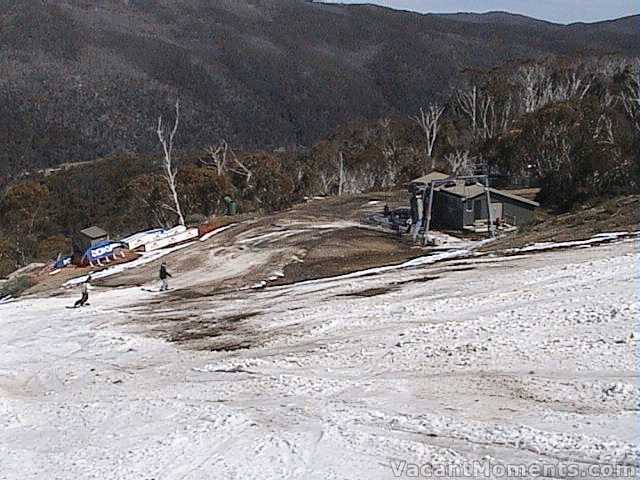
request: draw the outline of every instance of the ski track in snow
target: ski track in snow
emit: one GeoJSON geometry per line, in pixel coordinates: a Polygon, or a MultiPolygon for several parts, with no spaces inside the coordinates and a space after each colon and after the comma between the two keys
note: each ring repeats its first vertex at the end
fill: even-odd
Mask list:
{"type": "Polygon", "coordinates": [[[95,291],[89,308],[65,310],[72,297],[29,298],[0,306],[0,334],[4,341],[0,362],[0,479],[146,479],[167,480],[247,478],[254,479],[395,479],[390,466],[393,460],[436,465],[460,465],[480,459],[516,464],[574,462],[584,471],[590,464],[640,465],[640,449],[636,427],[640,405],[637,378],[639,253],[635,241],[627,240],[599,247],[503,258],[472,258],[455,251],[447,258],[470,267],[461,272],[446,262],[429,266],[430,257],[403,266],[233,295],[164,306],[155,316],[197,315],[202,321],[257,310],[263,313],[246,320],[260,340],[250,349],[233,352],[205,352],[180,348],[144,332],[150,314],[141,308],[127,308],[135,298],[149,298],[137,288],[95,291]],[[345,295],[395,285],[386,294],[365,298],[345,295]]]}

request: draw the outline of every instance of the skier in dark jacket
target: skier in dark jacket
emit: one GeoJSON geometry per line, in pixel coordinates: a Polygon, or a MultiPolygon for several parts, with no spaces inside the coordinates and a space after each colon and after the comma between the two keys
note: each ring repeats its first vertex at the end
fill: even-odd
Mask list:
{"type": "Polygon", "coordinates": [[[167,271],[167,267],[165,262],[164,261],[161,265],[159,274],[161,282],[161,286],[160,291],[167,291],[169,288],[168,282],[168,278],[172,278],[172,275],[167,271]]]}
{"type": "Polygon", "coordinates": [[[89,297],[89,289],[91,285],[92,276],[89,274],[86,279],[81,285],[81,289],[82,295],[81,299],[75,302],[74,307],[76,308],[84,306],[87,302],[89,297]]]}

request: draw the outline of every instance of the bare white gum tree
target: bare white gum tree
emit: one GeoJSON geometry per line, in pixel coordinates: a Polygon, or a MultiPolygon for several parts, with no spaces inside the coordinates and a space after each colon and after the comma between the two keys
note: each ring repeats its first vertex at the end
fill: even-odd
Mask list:
{"type": "Polygon", "coordinates": [[[600,97],[600,105],[601,111],[593,133],[593,139],[604,145],[614,145],[616,144],[615,140],[614,127],[613,121],[608,112],[617,101],[616,97],[607,91],[600,97]]]}
{"type": "Polygon", "coordinates": [[[478,114],[479,110],[478,105],[478,87],[474,85],[469,89],[460,89],[455,92],[455,100],[457,108],[462,115],[467,118],[470,124],[472,133],[474,137],[476,136],[478,127],[478,114]]]}
{"type": "Polygon", "coordinates": [[[456,150],[456,151],[445,156],[445,160],[449,167],[451,175],[460,176],[469,175],[473,174],[473,168],[475,160],[475,157],[471,156],[470,151],[462,151],[456,150]]]}
{"type": "Polygon", "coordinates": [[[343,152],[337,151],[328,158],[326,164],[318,173],[319,186],[321,195],[330,195],[336,191],[339,196],[345,193],[355,193],[352,189],[351,175],[348,174],[343,152]]]}
{"type": "Polygon", "coordinates": [[[164,171],[163,176],[166,181],[172,196],[174,205],[163,205],[163,207],[173,212],[177,215],[178,219],[180,225],[185,225],[185,220],[182,211],[177,191],[176,184],[177,168],[174,168],[172,155],[175,136],[177,132],[179,124],[180,112],[179,100],[177,100],[175,106],[176,114],[173,128],[169,131],[163,123],[162,115],[158,118],[157,134],[164,151],[164,158],[162,162],[162,167],[164,171]]]}
{"type": "Polygon", "coordinates": [[[541,178],[551,175],[563,175],[569,179],[573,178],[573,173],[571,167],[571,160],[572,150],[568,139],[569,135],[568,128],[564,125],[559,125],[551,124],[545,126],[542,135],[540,146],[531,157],[531,163],[535,167],[537,175],[541,178]]]}
{"type": "Polygon", "coordinates": [[[231,172],[245,177],[245,181],[249,186],[253,176],[253,173],[244,163],[240,161],[234,150],[230,147],[227,141],[223,139],[217,147],[210,146],[207,150],[207,152],[212,161],[208,162],[203,162],[204,165],[215,169],[218,176],[221,176],[228,172],[231,172]]]}
{"type": "Polygon", "coordinates": [[[337,182],[336,177],[333,172],[321,171],[318,177],[320,184],[320,194],[326,196],[330,195],[333,185],[337,182]]]}
{"type": "Polygon", "coordinates": [[[381,153],[384,159],[384,169],[381,176],[381,187],[386,188],[391,187],[396,184],[399,176],[399,158],[402,152],[402,149],[398,142],[397,135],[391,127],[391,120],[387,118],[380,121],[379,124],[382,130],[382,138],[381,153]]]}
{"type": "Polygon", "coordinates": [[[637,58],[629,69],[629,78],[625,89],[621,96],[626,113],[634,124],[635,128],[640,132],[640,58],[637,58]]]}
{"type": "Polygon", "coordinates": [[[536,65],[528,65],[520,68],[515,78],[521,87],[523,108],[526,113],[530,113],[534,112],[543,106],[544,102],[544,92],[548,89],[548,85],[550,81],[550,75],[544,66],[535,64],[536,65]]]}
{"type": "Polygon", "coordinates": [[[526,113],[532,113],[551,103],[573,100],[582,100],[592,88],[592,77],[577,66],[569,73],[565,74],[563,78],[557,80],[553,80],[553,73],[546,65],[540,64],[522,66],[516,75],[516,81],[520,86],[523,106],[526,113]]]}
{"type": "Polygon", "coordinates": [[[513,114],[513,100],[511,95],[500,101],[493,95],[484,89],[479,89],[476,85],[466,88],[461,88],[456,91],[454,97],[454,104],[456,109],[469,123],[472,135],[475,138],[489,139],[507,131],[511,125],[513,114]]]}
{"type": "Polygon", "coordinates": [[[211,162],[207,162],[206,165],[215,168],[216,172],[218,176],[222,176],[225,171],[227,163],[227,157],[229,150],[229,146],[227,142],[223,140],[220,145],[215,148],[211,146],[207,149],[207,153],[211,159],[211,162]]]}
{"type": "Polygon", "coordinates": [[[427,109],[421,108],[418,115],[410,117],[421,129],[424,135],[426,143],[426,160],[429,164],[424,166],[427,167],[428,173],[434,169],[433,153],[440,129],[442,116],[445,110],[445,107],[435,103],[428,106],[427,109]]]}
{"type": "Polygon", "coordinates": [[[344,156],[341,150],[338,154],[339,181],[338,186],[338,196],[342,196],[344,190],[345,180],[345,171],[344,156]]]}

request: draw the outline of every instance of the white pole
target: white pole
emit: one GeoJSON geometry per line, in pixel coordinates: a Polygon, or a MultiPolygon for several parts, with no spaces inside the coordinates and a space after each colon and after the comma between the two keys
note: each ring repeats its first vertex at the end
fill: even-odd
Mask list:
{"type": "Polygon", "coordinates": [[[430,239],[429,240],[431,221],[432,208],[433,202],[434,190],[435,186],[433,181],[431,185],[428,205],[426,217],[426,222],[425,231],[423,239],[423,244],[428,244],[430,239]]]}
{"type": "Polygon", "coordinates": [[[340,164],[339,181],[339,196],[341,196],[343,192],[344,176],[344,159],[343,154],[340,150],[339,155],[340,164]]]}
{"type": "Polygon", "coordinates": [[[493,222],[493,217],[491,209],[491,200],[489,186],[489,180],[487,174],[484,178],[487,207],[488,227],[491,237],[495,237],[496,234],[493,222]]]}

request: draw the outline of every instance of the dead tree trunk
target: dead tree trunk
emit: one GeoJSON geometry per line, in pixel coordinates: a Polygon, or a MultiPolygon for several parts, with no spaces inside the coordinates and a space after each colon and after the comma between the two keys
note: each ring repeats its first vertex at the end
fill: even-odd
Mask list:
{"type": "Polygon", "coordinates": [[[440,129],[441,119],[446,108],[438,104],[433,104],[428,107],[427,111],[421,107],[419,115],[410,117],[420,128],[424,135],[426,143],[426,153],[428,164],[426,174],[433,170],[434,166],[433,161],[433,153],[440,129]]]}
{"type": "MultiPolygon", "coordinates": [[[[221,143],[215,150],[211,145],[207,151],[213,162],[216,172],[218,176],[222,176],[225,172],[226,167],[227,163],[227,156],[229,149],[228,143],[223,139],[221,143]]],[[[210,165],[208,162],[206,165],[210,165]]]]}
{"type": "Polygon", "coordinates": [[[163,148],[164,154],[164,158],[162,162],[162,166],[164,171],[163,176],[167,183],[173,199],[174,206],[165,205],[166,208],[174,212],[177,216],[180,225],[185,225],[185,220],[182,211],[176,187],[176,181],[177,169],[173,167],[173,160],[172,156],[174,139],[179,125],[179,100],[177,100],[175,106],[176,113],[174,127],[169,133],[163,124],[162,115],[158,120],[157,132],[158,138],[163,148]]]}
{"type": "Polygon", "coordinates": [[[218,147],[215,148],[211,146],[206,150],[212,160],[211,162],[207,161],[201,161],[201,164],[208,168],[214,168],[218,176],[223,176],[229,172],[240,175],[244,177],[248,187],[250,187],[253,173],[250,169],[246,167],[244,163],[240,161],[234,150],[230,147],[227,141],[223,139],[218,147]]]}
{"type": "Polygon", "coordinates": [[[455,176],[466,175],[473,175],[473,164],[475,159],[471,155],[469,151],[461,151],[457,150],[453,153],[448,154],[445,158],[445,160],[449,166],[450,173],[455,176]]]}
{"type": "Polygon", "coordinates": [[[621,95],[624,108],[629,118],[640,134],[640,59],[636,59],[635,63],[631,67],[625,91],[621,95]]]}
{"type": "Polygon", "coordinates": [[[339,185],[338,194],[340,197],[343,193],[344,183],[345,179],[344,170],[344,157],[342,152],[339,152],[339,185]]]}
{"type": "Polygon", "coordinates": [[[459,89],[455,95],[455,99],[458,110],[462,113],[462,115],[468,119],[473,137],[475,138],[477,134],[478,126],[479,105],[478,104],[478,89],[476,85],[474,85],[468,90],[459,89]]]}

